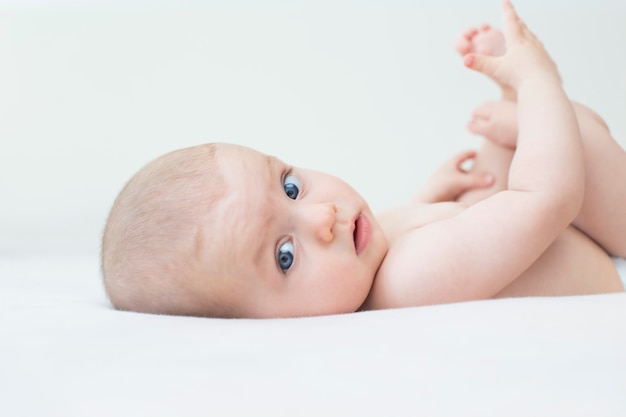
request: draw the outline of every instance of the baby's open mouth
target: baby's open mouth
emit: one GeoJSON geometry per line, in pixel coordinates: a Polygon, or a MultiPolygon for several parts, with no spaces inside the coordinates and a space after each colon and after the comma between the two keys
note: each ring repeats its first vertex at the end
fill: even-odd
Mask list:
{"type": "Polygon", "coordinates": [[[371,226],[368,219],[363,214],[359,214],[354,223],[353,237],[356,253],[358,255],[363,252],[367,245],[371,234],[371,226]]]}

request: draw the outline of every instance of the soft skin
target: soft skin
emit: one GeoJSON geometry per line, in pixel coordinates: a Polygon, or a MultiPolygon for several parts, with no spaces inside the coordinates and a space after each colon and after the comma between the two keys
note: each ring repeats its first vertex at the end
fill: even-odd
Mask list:
{"type": "MultiPolygon", "coordinates": [[[[237,190],[220,202],[221,221],[217,227],[206,228],[204,242],[211,247],[198,252],[207,255],[205,262],[209,270],[215,259],[219,259],[222,273],[229,277],[228,284],[234,309],[243,317],[281,317],[353,312],[359,308],[369,293],[377,270],[387,251],[387,241],[381,227],[364,199],[347,184],[336,177],[318,172],[289,166],[278,159],[241,146],[219,145],[217,151],[220,173],[225,179],[227,189],[237,190]],[[361,227],[367,241],[358,254],[354,236],[355,227],[361,227]],[[281,250],[293,256],[292,263],[286,262],[281,266],[279,256],[281,250]],[[235,241],[213,239],[216,234],[223,236],[238,236],[235,241]],[[287,194],[286,189],[291,190],[291,197],[287,194]]],[[[194,285],[204,285],[201,278],[194,285]]]]}

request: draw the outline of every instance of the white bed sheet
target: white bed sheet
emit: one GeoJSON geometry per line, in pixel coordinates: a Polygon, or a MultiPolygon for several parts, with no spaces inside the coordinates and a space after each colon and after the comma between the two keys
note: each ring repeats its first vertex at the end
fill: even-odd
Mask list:
{"type": "Polygon", "coordinates": [[[158,316],[114,311],[108,305],[101,286],[96,258],[28,256],[0,259],[0,416],[287,416],[354,415],[377,416],[417,415],[508,416],[626,416],[626,293],[599,296],[511,299],[290,320],[229,320],[158,316]]]}

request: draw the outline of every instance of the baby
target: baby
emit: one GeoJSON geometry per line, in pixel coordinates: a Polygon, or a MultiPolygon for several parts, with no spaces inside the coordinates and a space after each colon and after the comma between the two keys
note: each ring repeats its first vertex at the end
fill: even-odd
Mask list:
{"type": "Polygon", "coordinates": [[[563,90],[557,69],[542,45],[519,18],[508,0],[503,0],[504,34],[487,26],[467,31],[456,44],[466,67],[488,75],[502,86],[503,100],[478,107],[468,128],[488,139],[479,153],[463,152],[445,163],[413,200],[375,216],[361,196],[346,183],[327,174],[289,166],[278,159],[244,147],[225,144],[207,144],[168,153],[147,165],[130,180],[115,201],[105,229],[102,248],[102,269],[107,292],[115,308],[141,312],[220,317],[287,317],[347,313],[363,309],[378,309],[514,296],[586,294],[623,291],[623,286],[609,255],[626,257],[626,153],[613,141],[603,120],[584,106],[571,103],[563,90]],[[476,158],[469,172],[460,169],[464,160],[476,158]]]}

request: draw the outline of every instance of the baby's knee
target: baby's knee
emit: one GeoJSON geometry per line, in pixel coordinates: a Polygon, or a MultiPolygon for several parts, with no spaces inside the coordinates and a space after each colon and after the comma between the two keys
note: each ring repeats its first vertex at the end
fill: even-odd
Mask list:
{"type": "Polygon", "coordinates": [[[578,102],[572,101],[572,104],[576,114],[581,131],[585,130],[588,127],[600,127],[609,132],[609,128],[607,124],[601,116],[594,111],[588,107],[578,102]]]}

